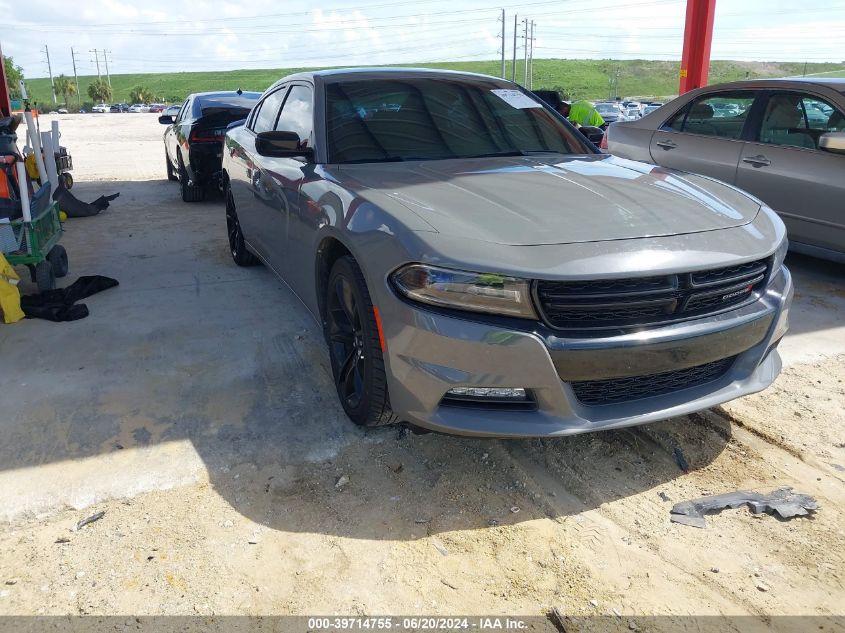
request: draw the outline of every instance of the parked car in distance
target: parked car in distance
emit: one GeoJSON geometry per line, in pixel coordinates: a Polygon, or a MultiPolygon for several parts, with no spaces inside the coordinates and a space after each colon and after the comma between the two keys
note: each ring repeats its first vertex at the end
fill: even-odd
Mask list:
{"type": "Polygon", "coordinates": [[[183,103],[171,105],[166,107],[162,112],[163,115],[170,116],[174,117],[177,116],[184,102],[183,103]]]}
{"type": "Polygon", "coordinates": [[[138,113],[146,113],[150,112],[150,107],[144,104],[134,104],[129,108],[129,112],[138,113]]]}
{"type": "Polygon", "coordinates": [[[118,103],[112,105],[109,110],[110,112],[115,113],[125,113],[130,111],[129,105],[125,103],[118,103]]]}
{"type": "Polygon", "coordinates": [[[227,126],[234,121],[245,119],[261,94],[256,92],[244,92],[239,90],[230,92],[211,92],[191,94],[174,117],[163,113],[159,118],[159,122],[168,126],[164,134],[167,179],[179,181],[182,200],[188,202],[203,201],[209,188],[220,186],[222,143],[227,126]]]}
{"type": "Polygon", "coordinates": [[[639,120],[616,126],[608,136],[609,151],[615,155],[717,178],[755,195],[777,211],[787,225],[791,248],[796,251],[845,262],[845,110],[845,79],[813,79],[801,78],[745,81],[705,87],[688,93],[639,120]]]}
{"type": "Polygon", "coordinates": [[[304,72],[282,78],[265,92],[243,125],[231,126],[224,139],[223,172],[229,247],[236,265],[264,263],[285,280],[323,327],[338,396],[347,415],[357,424],[371,426],[403,420],[436,431],[479,436],[555,436],[640,424],[703,409],[767,387],[780,371],[777,343],[785,332],[792,285],[783,261],[786,250],[785,229],[777,215],[754,198],[717,181],[598,153],[572,126],[522,87],[499,78],[448,71],[380,68],[304,72]]]}
{"type": "Polygon", "coordinates": [[[65,108],[63,107],[61,107],[56,110],[57,114],[68,114],[68,110],[65,108]]]}
{"type": "Polygon", "coordinates": [[[615,122],[626,120],[626,117],[620,105],[609,102],[600,102],[595,104],[596,111],[597,111],[608,125],[615,122]]]}
{"type": "Polygon", "coordinates": [[[92,106],[92,112],[99,113],[106,113],[110,112],[110,105],[103,103],[92,106]]]}
{"type": "Polygon", "coordinates": [[[149,109],[148,111],[152,113],[162,113],[165,109],[165,104],[162,104],[154,103],[149,105],[149,109]]]}

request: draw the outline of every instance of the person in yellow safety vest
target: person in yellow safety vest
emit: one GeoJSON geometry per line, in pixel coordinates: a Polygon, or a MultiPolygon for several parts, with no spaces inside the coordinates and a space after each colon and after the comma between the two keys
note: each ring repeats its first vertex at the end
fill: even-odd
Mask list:
{"type": "Polygon", "coordinates": [[[565,102],[561,105],[559,110],[562,115],[567,117],[569,121],[579,127],[586,126],[600,127],[606,124],[604,120],[592,104],[585,100],[580,100],[570,104],[565,102]]]}

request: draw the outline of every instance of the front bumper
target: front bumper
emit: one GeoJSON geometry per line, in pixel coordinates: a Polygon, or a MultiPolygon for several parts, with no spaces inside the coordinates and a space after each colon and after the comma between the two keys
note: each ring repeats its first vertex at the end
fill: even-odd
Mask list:
{"type": "Polygon", "coordinates": [[[776,379],[782,365],[775,347],[786,332],[793,289],[790,272],[783,266],[761,296],[750,304],[725,313],[628,334],[598,338],[561,338],[549,331],[530,331],[473,320],[471,316],[438,313],[411,305],[395,297],[379,310],[390,313],[386,359],[392,409],[406,421],[432,430],[469,436],[559,436],[636,425],[702,410],[766,388],[776,379]],[[598,381],[649,375],[695,367],[728,357],[736,357],[728,370],[710,382],[649,397],[589,406],[580,401],[573,390],[572,381],[598,381]],[[496,387],[523,387],[530,390],[537,405],[534,410],[454,407],[440,403],[448,390],[457,386],[496,387]]]}

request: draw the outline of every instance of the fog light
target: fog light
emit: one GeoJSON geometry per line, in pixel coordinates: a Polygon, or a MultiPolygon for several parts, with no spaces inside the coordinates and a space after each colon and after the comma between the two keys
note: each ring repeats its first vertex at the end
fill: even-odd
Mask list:
{"type": "Polygon", "coordinates": [[[447,396],[451,396],[471,398],[482,398],[501,399],[524,400],[528,399],[524,388],[496,388],[474,387],[457,387],[451,389],[447,392],[447,396]]]}

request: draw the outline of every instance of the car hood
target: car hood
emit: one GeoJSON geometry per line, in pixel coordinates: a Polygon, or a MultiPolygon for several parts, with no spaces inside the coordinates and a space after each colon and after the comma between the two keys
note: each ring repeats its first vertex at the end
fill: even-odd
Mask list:
{"type": "Polygon", "coordinates": [[[360,196],[384,207],[399,203],[419,216],[437,232],[500,244],[517,245],[560,244],[676,235],[731,228],[751,222],[759,211],[759,203],[738,190],[710,178],[683,173],[607,155],[567,157],[546,155],[533,157],[493,158],[340,165],[333,170],[338,180],[360,196]]]}

